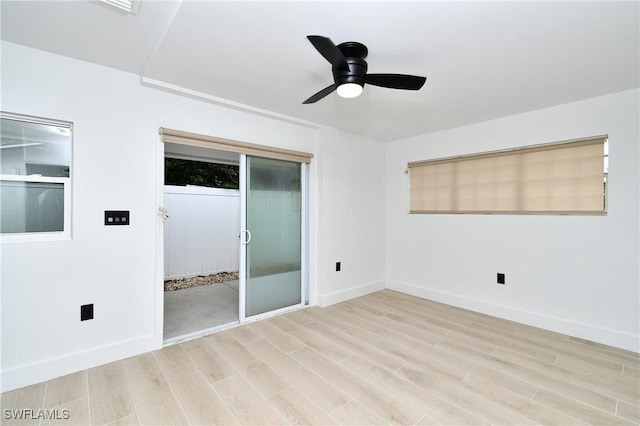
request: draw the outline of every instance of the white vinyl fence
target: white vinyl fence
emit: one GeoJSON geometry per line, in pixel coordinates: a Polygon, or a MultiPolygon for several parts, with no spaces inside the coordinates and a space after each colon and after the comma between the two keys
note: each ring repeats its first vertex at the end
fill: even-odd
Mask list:
{"type": "Polygon", "coordinates": [[[239,255],[240,199],[238,190],[221,189],[192,186],[167,186],[164,190],[164,205],[170,217],[164,224],[165,279],[174,279],[212,274],[225,271],[239,271],[239,255]]]}

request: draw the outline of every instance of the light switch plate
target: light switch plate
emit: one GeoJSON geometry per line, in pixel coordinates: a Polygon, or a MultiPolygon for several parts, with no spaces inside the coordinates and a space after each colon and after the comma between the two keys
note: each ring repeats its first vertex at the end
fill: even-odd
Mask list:
{"type": "Polygon", "coordinates": [[[130,211],[105,211],[104,219],[104,223],[106,226],[117,225],[130,225],[130,211]]]}

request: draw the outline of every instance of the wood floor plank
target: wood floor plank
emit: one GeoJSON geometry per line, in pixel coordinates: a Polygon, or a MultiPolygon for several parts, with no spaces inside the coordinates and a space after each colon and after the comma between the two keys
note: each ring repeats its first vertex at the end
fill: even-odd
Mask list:
{"type": "MultiPolygon", "coordinates": [[[[399,305],[398,302],[409,312],[415,315],[423,315],[423,319],[425,319],[424,315],[427,314],[455,324],[470,327],[474,324],[481,325],[485,325],[489,324],[506,332],[513,332],[519,324],[505,320],[496,321],[496,318],[484,314],[463,309],[439,303],[424,299],[417,298],[395,292],[391,292],[387,295],[384,291],[380,293],[391,297],[384,302],[386,306],[395,308],[399,305]]],[[[378,296],[376,294],[371,296],[378,296]]]]}
{"type": "Polygon", "coordinates": [[[288,320],[285,315],[279,315],[281,316],[276,316],[268,319],[268,321],[283,331],[288,333],[289,332],[294,331],[298,328],[294,322],[288,320]]]}
{"type": "Polygon", "coordinates": [[[236,373],[235,368],[219,353],[213,347],[206,338],[193,340],[180,344],[181,347],[210,383],[214,383],[230,376],[236,373]]]}
{"type": "MultiPolygon", "coordinates": [[[[501,335],[473,329],[464,324],[455,323],[455,318],[449,318],[442,316],[438,316],[429,311],[425,312],[421,311],[422,320],[431,326],[459,334],[467,337],[472,338],[497,346],[508,347],[514,351],[520,352],[547,362],[553,362],[557,357],[557,352],[546,348],[542,348],[535,344],[526,342],[521,338],[505,334],[501,335]]],[[[409,308],[402,308],[406,312],[416,312],[409,308]]]]}
{"type": "Polygon", "coordinates": [[[248,345],[257,342],[263,338],[257,333],[249,327],[234,327],[229,330],[224,332],[235,339],[239,342],[244,345],[248,345]]]}
{"type": "Polygon", "coordinates": [[[552,375],[549,375],[524,366],[510,360],[492,355],[485,354],[471,350],[455,342],[447,342],[441,345],[453,353],[463,356],[472,356],[477,359],[496,370],[518,377],[538,386],[543,387],[562,394],[571,394],[575,398],[583,402],[594,406],[611,413],[615,413],[616,403],[616,399],[607,396],[595,391],[562,380],[552,375]]]}
{"type": "Polygon", "coordinates": [[[187,363],[163,370],[169,384],[173,390],[179,403],[183,409],[189,423],[193,425],[225,425],[238,424],[238,422],[215,391],[211,388],[208,382],[199,370],[191,363],[187,363]]]}
{"type": "Polygon", "coordinates": [[[249,384],[241,375],[237,374],[219,381],[212,385],[216,391],[241,425],[272,425],[287,424],[286,420],[249,384]]]}
{"type": "Polygon", "coordinates": [[[228,332],[213,334],[206,339],[216,351],[218,353],[224,357],[229,363],[235,367],[236,371],[246,369],[259,362],[254,354],[249,351],[228,332]]]}
{"type": "Polygon", "coordinates": [[[187,364],[192,362],[181,346],[177,344],[173,345],[167,346],[159,350],[153,351],[152,353],[160,366],[163,370],[177,367],[182,365],[187,364]]]}
{"type": "Polygon", "coordinates": [[[323,310],[326,314],[343,322],[347,326],[352,326],[357,327],[377,336],[385,338],[391,335],[392,331],[385,328],[374,322],[364,319],[360,316],[351,312],[349,305],[345,302],[325,308],[323,310]]]}
{"type": "Polygon", "coordinates": [[[435,325],[428,322],[423,314],[417,313],[410,309],[407,309],[404,305],[400,306],[385,302],[384,305],[384,316],[397,322],[410,324],[413,327],[427,333],[426,335],[421,334],[417,336],[410,334],[413,337],[424,339],[426,337],[429,342],[435,344],[447,338],[466,343],[467,345],[483,352],[490,353],[497,347],[495,344],[488,344],[474,336],[471,337],[463,335],[440,325],[435,325]]]}
{"type": "MultiPolygon", "coordinates": [[[[477,376],[491,381],[511,391],[527,397],[533,396],[537,390],[537,386],[517,376],[506,374],[499,369],[493,368],[481,362],[479,358],[465,353],[461,355],[444,350],[441,343],[436,346],[428,345],[410,338],[399,336],[392,336],[388,340],[395,345],[394,347],[396,351],[405,351],[410,348],[421,353],[423,357],[428,356],[431,360],[436,360],[446,365],[462,379],[462,374],[473,374],[477,376]]],[[[468,349],[471,354],[472,349],[468,349]]]]}
{"type": "Polygon", "coordinates": [[[427,416],[425,416],[417,422],[414,426],[425,426],[438,425],[439,423],[432,419],[427,416]]]}
{"type": "Polygon", "coordinates": [[[251,329],[260,335],[265,339],[267,339],[284,352],[287,353],[300,349],[305,346],[302,342],[296,339],[283,331],[268,320],[254,322],[248,325],[251,329]]]}
{"type": "MultiPolygon", "coordinates": [[[[289,385],[281,378],[267,365],[260,360],[249,350],[233,337],[235,334],[224,332],[210,337],[209,340],[218,352],[227,359],[227,361],[235,367],[237,372],[253,383],[253,385],[263,396],[267,397],[279,392],[286,388],[289,385]]],[[[261,338],[250,340],[256,343],[264,339],[261,338]]]]}
{"type": "Polygon", "coordinates": [[[392,314],[382,309],[378,309],[378,313],[372,312],[374,309],[373,305],[368,305],[360,301],[355,301],[351,307],[355,309],[357,313],[365,318],[369,319],[390,330],[395,333],[399,333],[422,340],[429,343],[435,344],[442,340],[441,336],[415,326],[411,321],[407,319],[406,315],[400,314],[392,314]]]}
{"type": "Polygon", "coordinates": [[[267,399],[271,404],[280,414],[284,418],[292,425],[328,425],[337,424],[334,420],[327,415],[323,410],[303,395],[296,389],[292,387],[288,387],[267,399]]]}
{"type": "Polygon", "coordinates": [[[59,405],[54,407],[50,407],[46,409],[48,412],[42,420],[40,424],[44,426],[47,425],[55,426],[59,425],[76,426],[83,426],[90,423],[89,409],[87,396],[71,401],[66,401],[59,405]]]}
{"type": "Polygon", "coordinates": [[[63,376],[49,381],[47,387],[43,407],[48,408],[58,406],[69,402],[88,397],[87,380],[87,371],[84,370],[79,372],[63,376]]]}
{"type": "Polygon", "coordinates": [[[592,406],[560,394],[543,389],[540,389],[534,397],[534,400],[555,409],[594,425],[629,425],[633,423],[618,416],[611,414],[592,406]]]}
{"type": "Polygon", "coordinates": [[[576,357],[586,364],[603,362],[617,365],[612,368],[604,367],[608,370],[619,372],[619,366],[623,364],[637,364],[640,360],[640,356],[631,356],[631,352],[598,344],[594,345],[596,346],[583,344],[582,341],[572,339],[568,336],[555,333],[550,331],[537,329],[526,325],[521,325],[515,335],[529,342],[547,347],[551,347],[561,355],[576,357]]]}
{"type": "Polygon", "coordinates": [[[468,391],[457,385],[453,385],[445,382],[433,381],[426,379],[424,375],[419,372],[419,366],[413,365],[410,367],[404,367],[395,373],[402,378],[424,389],[434,393],[448,404],[455,405],[462,407],[483,421],[492,424],[538,424],[532,420],[468,391]]]}
{"type": "Polygon", "coordinates": [[[380,345],[380,348],[404,360],[406,364],[397,370],[407,371],[408,370],[418,369],[421,373],[429,376],[430,380],[457,385],[465,378],[468,373],[433,356],[433,352],[428,352],[415,347],[406,346],[397,344],[396,345],[392,338],[380,345]]]}
{"type": "Polygon", "coordinates": [[[525,367],[533,369],[546,374],[597,392],[615,399],[621,399],[625,400],[636,401],[640,399],[640,389],[636,384],[629,381],[621,380],[620,375],[601,374],[591,371],[578,373],[574,370],[552,364],[549,364],[503,348],[499,348],[492,354],[495,358],[511,361],[525,367]]]}
{"type": "Polygon", "coordinates": [[[384,290],[364,296],[360,299],[365,300],[382,302],[388,306],[403,306],[415,312],[432,312],[437,314],[444,319],[448,319],[458,324],[468,325],[474,322],[485,318],[485,315],[449,305],[446,305],[425,299],[418,298],[398,292],[390,290],[384,290]]]}
{"type": "Polygon", "coordinates": [[[623,378],[628,378],[632,380],[633,382],[637,382],[640,377],[640,368],[632,366],[625,364],[623,368],[623,378]]]}
{"type": "MultiPolygon", "coordinates": [[[[469,326],[478,321],[494,321],[497,329],[501,323],[515,324],[515,323],[486,315],[457,308],[422,299],[416,301],[406,300],[406,306],[402,304],[401,311],[405,313],[411,313],[419,316],[422,321],[426,322],[443,330],[452,331],[482,341],[488,342],[497,346],[504,346],[527,353],[531,356],[537,356],[541,359],[553,361],[557,355],[554,350],[543,349],[532,343],[524,342],[521,336],[517,338],[510,333],[500,333],[496,334],[483,330],[475,329],[469,326]],[[411,308],[416,305],[420,306],[417,308],[411,308]]],[[[399,309],[399,306],[387,305],[392,309],[399,309]]]]}
{"type": "Polygon", "coordinates": [[[621,375],[623,368],[622,364],[605,360],[593,359],[594,358],[589,359],[577,353],[568,354],[560,353],[554,365],[556,365],[568,368],[576,369],[576,371],[598,371],[605,374],[617,375],[621,375]]]}
{"type": "Polygon", "coordinates": [[[290,355],[283,352],[267,341],[262,341],[253,344],[249,347],[258,357],[275,371],[287,382],[308,398],[312,400],[326,412],[331,412],[346,404],[351,399],[346,394],[291,357],[290,355]]]}
{"type": "Polygon", "coordinates": [[[626,351],[619,350],[617,353],[612,350],[605,351],[599,346],[595,347],[577,344],[576,342],[566,339],[559,339],[551,334],[551,332],[531,332],[532,327],[521,326],[515,337],[521,341],[536,345],[549,351],[553,351],[558,354],[557,365],[564,365],[573,368],[584,368],[590,371],[601,371],[604,373],[621,374],[623,362],[632,362],[631,359],[626,357],[626,351]],[[527,332],[521,331],[527,329],[527,332]]]}
{"type": "Polygon", "coordinates": [[[486,316],[482,320],[469,324],[468,328],[504,337],[510,335],[519,341],[533,345],[553,353],[557,352],[559,356],[569,357],[573,360],[585,365],[590,369],[601,369],[619,374],[623,362],[638,362],[640,357],[629,355],[634,353],[593,343],[589,345],[583,345],[577,350],[575,338],[571,340],[566,336],[529,326],[501,319],[486,316]]]}
{"type": "Polygon", "coordinates": [[[622,401],[618,401],[617,415],[640,425],[640,406],[636,405],[622,401]]]}
{"type": "Polygon", "coordinates": [[[472,376],[468,376],[460,386],[484,397],[489,401],[495,402],[513,411],[544,425],[567,425],[588,424],[554,409],[537,402],[501,388],[486,380],[472,376]]]}
{"type": "Polygon", "coordinates": [[[108,424],[108,426],[139,426],[140,424],[138,420],[137,415],[133,415],[115,421],[108,424]]]}
{"type": "Polygon", "coordinates": [[[313,309],[300,309],[302,310],[297,310],[288,313],[284,315],[285,318],[294,323],[300,326],[308,326],[314,322],[315,322],[312,311],[317,311],[313,309]]]}
{"type": "Polygon", "coordinates": [[[482,420],[457,405],[446,402],[432,392],[400,377],[357,356],[353,356],[341,362],[341,365],[358,375],[365,378],[380,388],[386,389],[392,394],[427,416],[428,421],[446,425],[483,424],[482,420]]]}
{"type": "Polygon", "coordinates": [[[373,387],[356,375],[311,348],[304,348],[290,354],[296,359],[339,388],[343,390],[359,402],[389,423],[398,424],[413,424],[421,418],[422,414],[405,403],[379,389],[373,387]]]}
{"type": "Polygon", "coordinates": [[[281,327],[286,324],[286,329],[282,329],[308,346],[319,351],[334,361],[339,361],[352,355],[352,353],[341,346],[331,341],[307,328],[298,325],[287,319],[283,322],[278,323],[277,326],[281,327]]]}
{"type": "Polygon", "coordinates": [[[44,382],[7,392],[4,392],[0,397],[0,407],[2,410],[2,424],[21,425],[35,425],[39,424],[39,419],[29,416],[24,410],[32,410],[36,411],[43,408],[46,387],[48,383],[44,382]]]}
{"type": "MultiPolygon", "coordinates": [[[[426,365],[432,365],[433,361],[424,356],[419,353],[415,353],[414,348],[420,348],[422,354],[434,355],[431,348],[423,342],[416,342],[411,339],[409,347],[397,344],[384,339],[379,336],[390,336],[392,333],[382,333],[375,335],[359,327],[362,323],[356,327],[351,325],[353,321],[349,321],[343,327],[350,335],[363,341],[368,342],[378,348],[406,361],[420,364],[424,367],[426,365]]],[[[458,372],[449,377],[456,383],[463,379],[466,373],[465,369],[469,367],[469,362],[464,360],[457,360],[449,354],[441,352],[441,356],[436,356],[434,359],[447,362],[453,362],[458,372]],[[459,374],[464,370],[465,374],[459,374]]],[[[511,377],[504,376],[503,380],[524,394],[530,396],[534,394],[536,387],[526,383],[518,382],[511,377]]],[[[433,374],[437,376],[452,370],[445,365],[440,364],[433,369],[433,374]]],[[[477,371],[477,368],[472,368],[473,371],[477,371]]],[[[335,316],[332,311],[331,317],[335,316]]],[[[491,376],[496,379],[495,374],[491,376]]],[[[398,340],[403,340],[402,336],[398,340]]]]}
{"type": "Polygon", "coordinates": [[[153,356],[148,353],[121,361],[129,388],[135,405],[138,418],[141,424],[158,425],[185,424],[186,419],[171,389],[153,356]]]}
{"type": "Polygon", "coordinates": [[[613,361],[617,360],[622,363],[638,366],[640,365],[640,354],[635,352],[621,349],[571,336],[567,336],[567,341],[575,345],[577,352],[585,352],[585,349],[588,349],[600,356],[607,357],[612,357],[611,360],[613,361]]]}
{"type": "Polygon", "coordinates": [[[514,334],[519,329],[519,325],[515,323],[508,321],[496,321],[490,317],[489,319],[477,320],[467,325],[469,328],[483,331],[492,332],[497,332],[505,334],[514,334]]]}
{"type": "Polygon", "coordinates": [[[402,366],[407,362],[402,359],[394,356],[372,345],[353,337],[349,332],[345,332],[314,320],[315,321],[306,326],[313,331],[326,338],[340,345],[352,353],[357,354],[380,366],[393,371],[402,366]]]}
{"type": "Polygon", "coordinates": [[[88,377],[89,399],[89,408],[92,425],[106,425],[121,419],[135,415],[135,410],[133,402],[126,380],[123,367],[120,362],[115,362],[87,370],[88,377]]]}
{"type": "Polygon", "coordinates": [[[341,425],[360,425],[364,426],[377,425],[386,425],[391,424],[378,416],[370,410],[364,407],[356,401],[350,401],[348,404],[334,411],[331,415],[341,425]]]}

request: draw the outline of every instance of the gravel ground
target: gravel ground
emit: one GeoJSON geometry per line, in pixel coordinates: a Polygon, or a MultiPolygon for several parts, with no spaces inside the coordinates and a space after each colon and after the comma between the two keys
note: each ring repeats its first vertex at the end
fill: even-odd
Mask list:
{"type": "Polygon", "coordinates": [[[166,280],[164,283],[164,291],[172,291],[217,283],[221,283],[225,281],[238,280],[238,272],[223,272],[211,275],[171,280],[166,280]]]}

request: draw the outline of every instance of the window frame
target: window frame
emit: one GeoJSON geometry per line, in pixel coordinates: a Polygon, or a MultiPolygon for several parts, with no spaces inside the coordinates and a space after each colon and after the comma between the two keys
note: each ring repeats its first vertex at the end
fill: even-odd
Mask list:
{"type": "Polygon", "coordinates": [[[70,135],[69,148],[70,152],[69,163],[69,177],[54,177],[31,175],[10,175],[0,173],[0,181],[9,181],[29,183],[58,183],[63,185],[63,231],[35,232],[13,233],[0,233],[0,243],[4,244],[36,242],[60,241],[72,240],[72,191],[74,139],[74,127],[73,122],[2,111],[0,111],[0,118],[11,120],[69,129],[70,135]]]}
{"type": "MultiPolygon", "coordinates": [[[[607,134],[548,143],[510,148],[506,149],[430,159],[418,161],[408,162],[406,171],[407,179],[407,209],[409,214],[471,214],[494,215],[551,215],[606,216],[608,211],[608,172],[607,167],[609,154],[608,150],[609,144],[609,138],[607,134]],[[602,194],[603,206],[602,210],[593,211],[567,210],[474,210],[455,209],[429,210],[412,209],[412,190],[411,169],[423,165],[446,164],[452,164],[467,160],[481,159],[485,158],[524,154],[528,152],[536,152],[574,146],[578,147],[587,145],[598,144],[601,140],[604,150],[601,162],[602,166],[603,190],[602,194]]],[[[456,189],[454,184],[451,189],[454,193],[456,189]]],[[[522,196],[521,189],[517,195],[522,196]]]]}

